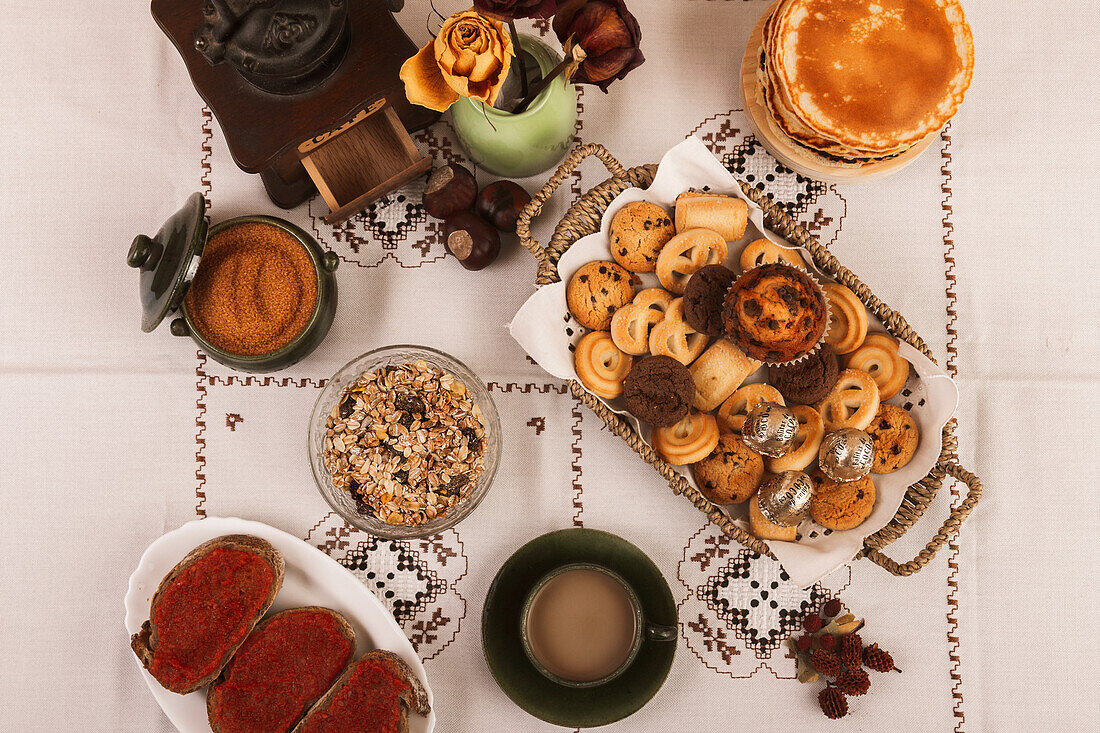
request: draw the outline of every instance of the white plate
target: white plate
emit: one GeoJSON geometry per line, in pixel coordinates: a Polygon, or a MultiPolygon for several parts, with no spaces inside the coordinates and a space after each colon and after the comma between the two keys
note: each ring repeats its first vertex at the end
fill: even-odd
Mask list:
{"type": "MultiPolygon", "coordinates": [[[[692,188],[740,197],[749,205],[749,222],[744,238],[730,244],[728,265],[739,272],[738,257],[746,243],[763,236],[781,246],[797,249],[821,282],[832,280],[813,266],[809,252],[795,247],[765,227],[762,210],[743,194],[736,180],[698,138],[692,136],[665,153],[652,183],[648,189],[626,188],[605,209],[600,230],[577,240],[558,261],[559,282],[539,287],[521,307],[509,327],[513,337],[539,365],[555,377],[579,381],[574,368],[571,347],[587,332],[569,314],[565,293],[566,283],[585,262],[611,259],[609,236],[610,222],[619,209],[632,201],[650,201],[673,211],[677,194],[692,188]]],[[[862,548],[863,540],[886,525],[896,513],[909,486],[926,476],[940,458],[943,427],[953,414],[958,401],[957,387],[945,371],[907,343],[899,343],[899,353],[914,366],[903,393],[888,402],[908,407],[921,432],[921,441],[911,462],[894,473],[873,475],[878,498],[871,514],[859,527],[846,531],[828,531],[808,520],[799,527],[803,538],[797,542],[769,541],[769,546],[795,583],[805,588],[846,563],[862,548]]],[[[600,401],[629,422],[648,443],[651,429],[628,412],[622,398],[600,401]]],[[[747,502],[720,508],[747,531],[747,502]]],[[[654,273],[642,274],[642,287],[660,286],[654,273]]],[[[869,312],[869,331],[885,331],[884,326],[869,312]]],[[[761,369],[744,381],[748,383],[764,381],[761,369]]],[[[675,469],[694,483],[688,466],[675,469]]]]}
{"type": "MultiPolygon", "coordinates": [[[[192,521],[154,541],[146,550],[130,579],[125,601],[125,627],[129,634],[136,633],[149,615],[151,599],[166,574],[195,547],[210,539],[229,534],[245,534],[257,536],[271,543],[284,557],[286,568],[284,581],[269,613],[302,606],[317,605],[337,610],[345,616],[356,632],[356,656],[373,649],[384,649],[395,653],[405,660],[423,683],[433,710],[427,717],[409,714],[410,730],[416,733],[431,733],[435,724],[434,702],[423,665],[407,638],[385,607],[354,575],[322,551],[283,531],[258,522],[234,518],[209,518],[192,521]]],[[[176,728],[183,733],[211,732],[207,717],[205,689],[186,695],[180,695],[166,690],[144,669],[135,654],[134,661],[155,698],[176,728]]]]}

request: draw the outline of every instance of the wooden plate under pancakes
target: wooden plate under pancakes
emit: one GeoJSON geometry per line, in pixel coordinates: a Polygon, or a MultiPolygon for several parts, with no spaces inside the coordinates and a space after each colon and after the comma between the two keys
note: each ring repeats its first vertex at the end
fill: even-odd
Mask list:
{"type": "Polygon", "coordinates": [[[757,76],[765,22],[780,0],[776,0],[760,17],[749,38],[742,64],[740,89],[743,105],[750,127],[757,138],[778,161],[792,170],[816,180],[835,183],[846,183],[875,180],[896,172],[910,164],[938,137],[938,133],[931,134],[913,146],[897,156],[883,161],[868,163],[858,167],[831,166],[814,159],[815,154],[797,144],[780,131],[771,120],[770,111],[758,102],[756,96],[757,76]]]}

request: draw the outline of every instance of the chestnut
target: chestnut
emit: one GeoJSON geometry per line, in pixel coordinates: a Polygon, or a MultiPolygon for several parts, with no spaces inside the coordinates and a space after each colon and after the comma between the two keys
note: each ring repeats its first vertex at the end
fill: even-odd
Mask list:
{"type": "Polygon", "coordinates": [[[444,223],[444,242],[446,250],[456,257],[464,268],[471,270],[480,270],[492,263],[499,255],[501,243],[498,232],[487,222],[474,212],[468,211],[460,211],[447,218],[444,223]]]}
{"type": "Polygon", "coordinates": [[[477,196],[477,185],[473,175],[469,170],[458,164],[449,164],[436,169],[431,174],[426,185],[422,200],[425,209],[429,215],[443,220],[455,213],[471,209],[477,196]]]}
{"type": "Polygon", "coordinates": [[[515,234],[517,221],[523,209],[531,199],[530,194],[516,183],[506,180],[500,180],[486,186],[477,196],[475,207],[476,212],[487,221],[492,223],[499,230],[515,234]]]}

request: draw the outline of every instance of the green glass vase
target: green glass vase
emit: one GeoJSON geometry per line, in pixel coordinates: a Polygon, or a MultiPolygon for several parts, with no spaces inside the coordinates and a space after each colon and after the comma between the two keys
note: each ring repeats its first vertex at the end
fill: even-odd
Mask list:
{"type": "MultiPolygon", "coordinates": [[[[555,166],[571,148],[575,135],[577,111],[575,86],[559,78],[550,82],[522,114],[513,114],[465,97],[460,98],[451,108],[453,128],[462,147],[477,165],[498,176],[513,178],[522,178],[539,174],[555,166]]],[[[543,75],[549,74],[561,60],[561,56],[536,37],[519,35],[519,46],[538,63],[543,75]]]]}

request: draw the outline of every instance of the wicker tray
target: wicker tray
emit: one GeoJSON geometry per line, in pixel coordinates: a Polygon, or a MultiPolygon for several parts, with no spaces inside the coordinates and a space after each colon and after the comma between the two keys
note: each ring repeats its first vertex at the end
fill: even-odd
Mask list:
{"type": "MultiPolygon", "coordinates": [[[[564,252],[580,238],[599,230],[604,209],[627,187],[648,188],[658,168],[653,164],[624,169],[602,145],[586,144],[574,150],[523,211],[516,226],[520,240],[538,261],[536,287],[560,281],[557,263],[564,252]],[[530,225],[548,199],[584,159],[594,155],[601,160],[612,176],[583,195],[568,211],[545,246],[532,239],[530,225]]],[[[938,550],[956,534],[981,497],[982,485],[978,477],[960,466],[956,459],[957,441],[954,432],[956,422],[953,418],[944,426],[939,461],[926,477],[909,487],[896,514],[885,527],[865,539],[863,548],[855,557],[865,557],[897,576],[907,576],[917,572],[932,560],[938,550]],[[945,476],[952,476],[968,485],[968,493],[918,555],[908,562],[898,562],[884,554],[881,550],[907,532],[925,513],[941,487],[945,476]]],[[[935,362],[923,339],[906,323],[905,319],[880,300],[811,235],[757,189],[739,181],[743,193],[763,210],[767,227],[789,241],[806,248],[817,267],[852,290],[893,336],[905,341],[935,362]]],[[[767,543],[744,531],[651,448],[629,423],[606,407],[577,381],[569,380],[570,391],[665,479],[674,493],[685,496],[721,530],[747,548],[775,558],[767,543]]]]}

